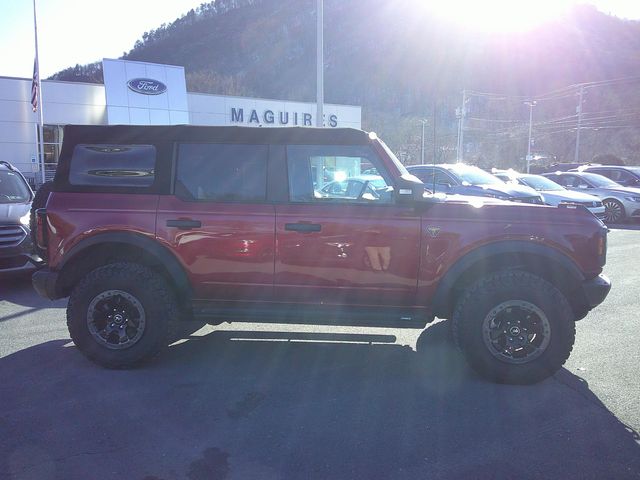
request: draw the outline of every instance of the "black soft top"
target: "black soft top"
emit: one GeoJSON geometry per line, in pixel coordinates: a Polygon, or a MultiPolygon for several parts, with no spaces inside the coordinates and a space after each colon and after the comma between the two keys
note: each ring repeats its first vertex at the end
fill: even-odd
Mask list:
{"type": "Polygon", "coordinates": [[[84,125],[67,125],[64,130],[64,143],[73,145],[89,143],[116,144],[152,144],[170,142],[197,142],[253,144],[322,144],[361,145],[366,144],[370,141],[367,133],[361,130],[350,128],[275,127],[206,126],[180,125],[158,126],[149,126],[115,125],[108,126],[84,125]]]}
{"type": "MultiPolygon", "coordinates": [[[[151,193],[162,193],[170,189],[171,175],[171,167],[176,143],[213,143],[275,145],[297,144],[308,145],[368,145],[371,141],[368,134],[361,130],[348,128],[276,127],[202,126],[182,125],[159,126],[115,125],[106,126],[86,125],[67,125],[64,129],[63,145],[54,179],[54,191],[72,191],[111,192],[111,188],[74,186],[69,183],[69,177],[73,153],[76,146],[85,144],[102,145],[154,145],[157,155],[154,185],[145,191],[151,193]]],[[[136,193],[136,188],[118,188],[118,191],[136,193]]]]}

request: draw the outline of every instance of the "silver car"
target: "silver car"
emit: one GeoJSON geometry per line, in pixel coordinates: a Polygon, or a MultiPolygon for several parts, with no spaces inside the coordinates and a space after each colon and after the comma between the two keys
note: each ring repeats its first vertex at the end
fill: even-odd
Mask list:
{"type": "Polygon", "coordinates": [[[592,173],[584,172],[557,172],[544,174],[544,176],[548,178],[570,190],[581,191],[595,196],[601,199],[605,208],[605,221],[608,223],[618,223],[633,218],[640,218],[640,188],[635,188],[625,187],[603,176],[592,173]]]}
{"type": "Polygon", "coordinates": [[[561,204],[568,205],[582,205],[597,217],[603,221],[605,217],[605,208],[602,202],[598,197],[579,191],[573,191],[569,190],[548,178],[540,175],[528,174],[523,174],[511,171],[494,173],[495,176],[508,183],[513,183],[523,185],[532,188],[542,194],[544,203],[553,206],[557,206],[561,204]]]}

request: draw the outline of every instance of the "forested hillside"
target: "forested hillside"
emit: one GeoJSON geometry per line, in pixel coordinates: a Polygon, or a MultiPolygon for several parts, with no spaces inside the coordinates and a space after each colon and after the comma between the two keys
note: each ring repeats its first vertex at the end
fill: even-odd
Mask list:
{"type": "MultiPolygon", "coordinates": [[[[524,155],[527,145],[528,110],[523,101],[544,94],[536,108],[535,151],[558,156],[559,160],[573,160],[578,89],[566,89],[567,85],[640,75],[640,22],[622,20],[601,13],[591,7],[578,7],[555,21],[531,31],[518,34],[475,34],[435,19],[414,0],[325,0],[325,101],[363,106],[363,128],[377,130],[408,163],[418,162],[422,119],[427,119],[426,160],[444,161],[455,155],[456,131],[456,107],[461,106],[463,89],[484,94],[469,94],[465,155],[477,163],[512,164],[524,155]],[[502,96],[484,95],[494,91],[502,96]],[[560,89],[560,94],[547,94],[560,89]]],[[[268,97],[307,101],[315,100],[315,0],[220,0],[199,6],[174,22],[147,33],[122,58],[185,66],[189,91],[268,97]]],[[[611,153],[636,161],[640,147],[640,106],[637,99],[640,81],[590,87],[584,97],[583,109],[594,121],[581,124],[584,130],[584,158],[600,153],[611,153]]],[[[101,63],[88,65],[72,67],[53,76],[58,80],[102,82],[101,63]]]]}

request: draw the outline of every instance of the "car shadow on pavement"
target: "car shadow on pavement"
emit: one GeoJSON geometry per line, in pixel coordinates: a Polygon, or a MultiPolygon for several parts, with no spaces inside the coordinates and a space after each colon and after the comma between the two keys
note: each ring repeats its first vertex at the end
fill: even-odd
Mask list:
{"type": "Polygon", "coordinates": [[[441,322],[426,330],[419,340],[419,352],[392,343],[393,336],[268,333],[218,331],[177,343],[157,359],[135,370],[108,371],[89,362],[66,340],[52,341],[26,349],[0,359],[0,396],[3,406],[0,416],[0,478],[121,478],[146,480],[383,478],[496,479],[578,478],[582,479],[637,478],[640,473],[640,440],[637,433],[617,420],[590,390],[586,382],[564,369],[548,380],[533,386],[492,385],[473,374],[448,340],[448,322],[441,322]]]}
{"type": "Polygon", "coordinates": [[[633,222],[635,223],[614,224],[608,224],[607,227],[612,230],[640,230],[640,224],[633,222]]]}
{"type": "Polygon", "coordinates": [[[34,290],[32,285],[30,276],[21,275],[12,277],[0,277],[0,302],[5,301],[18,305],[29,307],[34,310],[46,308],[61,308],[66,307],[67,300],[63,299],[54,301],[49,300],[39,296],[34,290]]]}

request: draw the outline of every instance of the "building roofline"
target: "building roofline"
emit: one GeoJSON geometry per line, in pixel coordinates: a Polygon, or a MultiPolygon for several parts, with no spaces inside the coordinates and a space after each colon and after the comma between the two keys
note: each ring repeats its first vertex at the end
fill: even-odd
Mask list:
{"type": "MultiPolygon", "coordinates": [[[[256,100],[276,102],[285,102],[315,105],[317,102],[309,101],[304,101],[272,98],[248,96],[244,96],[220,94],[187,91],[187,95],[198,95],[210,97],[214,96],[217,97],[233,98],[247,100],[256,100]]],[[[76,84],[81,85],[105,87],[104,83],[81,82],[61,80],[56,80],[44,79],[40,82],[45,83],[76,84]]],[[[32,78],[5,76],[0,75],[0,79],[27,81],[31,82],[32,78]]],[[[340,107],[363,108],[359,105],[329,103],[325,102],[324,105],[340,107]]],[[[146,62],[137,62],[141,64],[146,62]]]]}

